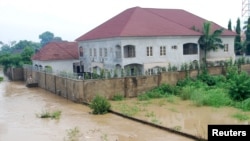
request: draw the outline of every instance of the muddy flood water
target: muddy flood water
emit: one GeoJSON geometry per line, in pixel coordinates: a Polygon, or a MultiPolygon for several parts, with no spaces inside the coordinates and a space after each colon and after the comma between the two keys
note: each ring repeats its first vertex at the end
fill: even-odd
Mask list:
{"type": "MultiPolygon", "coordinates": [[[[24,82],[16,82],[8,81],[6,77],[3,82],[0,82],[0,141],[18,141],[16,140],[25,141],[65,141],[71,139],[68,137],[75,136],[69,132],[76,128],[79,131],[77,135],[79,141],[167,141],[165,140],[174,141],[191,141],[191,139],[184,137],[152,127],[126,119],[110,113],[103,115],[94,115],[90,114],[91,110],[89,107],[84,105],[75,103],[40,88],[27,88],[24,82]],[[56,110],[61,110],[61,115],[59,119],[45,119],[39,118],[35,115],[40,114],[44,111],[53,111],[56,110]]],[[[4,76],[1,73],[0,76],[4,76]]]]}

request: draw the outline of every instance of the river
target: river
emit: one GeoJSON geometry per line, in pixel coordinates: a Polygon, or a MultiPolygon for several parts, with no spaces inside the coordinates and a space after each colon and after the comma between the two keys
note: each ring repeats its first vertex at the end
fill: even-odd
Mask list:
{"type": "MultiPolygon", "coordinates": [[[[40,88],[27,88],[24,82],[19,81],[17,82],[10,81],[5,77],[3,82],[0,82],[0,141],[53,141],[62,141],[73,140],[69,138],[73,136],[80,141],[153,141],[192,141],[190,139],[146,125],[129,120],[110,113],[103,115],[91,115],[91,110],[88,106],[73,102],[40,88]],[[36,116],[44,111],[54,111],[57,110],[61,111],[60,119],[48,119],[40,118],[36,116]],[[68,133],[72,131],[77,128],[78,134],[68,133]]],[[[1,71],[0,76],[4,76],[1,71]]]]}

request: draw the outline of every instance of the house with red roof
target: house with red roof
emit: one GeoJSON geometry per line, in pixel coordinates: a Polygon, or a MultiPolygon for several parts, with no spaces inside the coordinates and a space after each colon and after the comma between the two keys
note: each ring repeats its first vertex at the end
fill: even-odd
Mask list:
{"type": "MultiPolygon", "coordinates": [[[[98,71],[102,69],[111,70],[128,69],[132,74],[135,70],[143,73],[153,73],[157,71],[157,68],[162,67],[175,66],[179,68],[184,63],[200,62],[204,56],[204,53],[200,50],[198,42],[199,37],[202,35],[202,29],[203,23],[207,21],[207,20],[181,9],[159,9],[149,8],[133,7],[122,12],[76,39],[80,52],[81,52],[79,58],[81,61],[84,72],[92,72],[96,69],[98,71]]],[[[207,60],[213,62],[227,60],[235,58],[234,47],[234,41],[235,33],[226,29],[212,21],[212,30],[220,29],[223,28],[224,30],[221,37],[226,48],[213,51],[207,53],[207,60]]]]}
{"type": "Polygon", "coordinates": [[[60,42],[51,42],[46,45],[33,55],[31,59],[32,59],[33,66],[37,69],[42,70],[48,68],[54,72],[59,71],[72,73],[75,72],[81,73],[81,69],[79,63],[79,59],[78,46],[77,42],[72,42],[62,41],[60,42]]]}

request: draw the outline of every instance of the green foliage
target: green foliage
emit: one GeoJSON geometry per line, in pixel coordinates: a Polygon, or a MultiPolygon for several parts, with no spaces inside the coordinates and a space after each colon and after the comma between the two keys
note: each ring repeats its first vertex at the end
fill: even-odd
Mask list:
{"type": "Polygon", "coordinates": [[[36,114],[37,117],[42,118],[48,118],[55,119],[59,119],[61,115],[61,111],[58,110],[53,112],[50,112],[46,110],[44,112],[43,110],[41,114],[36,114]]]}
{"type": "Polygon", "coordinates": [[[174,95],[178,93],[179,92],[178,87],[172,85],[166,84],[162,84],[162,85],[144,93],[139,95],[137,98],[139,99],[137,100],[147,100],[157,98],[161,98],[168,97],[170,95],[174,95]]]}
{"type": "Polygon", "coordinates": [[[39,49],[40,45],[37,43],[35,43],[30,41],[24,40],[22,40],[16,44],[15,42],[10,45],[6,45],[6,44],[1,47],[0,56],[0,65],[3,65],[4,67],[4,71],[5,71],[10,67],[20,67],[24,64],[32,64],[31,57],[36,49],[39,49]]]}
{"type": "Polygon", "coordinates": [[[212,89],[204,91],[205,90],[199,91],[203,93],[201,94],[197,93],[192,96],[191,99],[199,106],[203,105],[217,107],[226,106],[231,105],[232,101],[229,96],[228,96],[226,91],[223,89],[218,88],[216,89],[212,89]]]}
{"type": "Polygon", "coordinates": [[[244,111],[250,111],[250,98],[249,98],[247,99],[246,99],[242,101],[235,102],[235,106],[234,104],[235,107],[243,110],[244,111]]]}
{"type": "Polygon", "coordinates": [[[63,141],[79,141],[79,139],[82,135],[80,132],[79,128],[77,127],[72,128],[74,129],[70,129],[66,130],[67,134],[67,137],[63,139],[65,140],[63,141]]]}
{"type": "Polygon", "coordinates": [[[140,111],[141,111],[141,109],[138,105],[134,105],[130,106],[125,104],[120,104],[119,107],[117,107],[119,111],[123,114],[127,116],[130,116],[131,117],[135,115],[140,111]]]}
{"type": "Polygon", "coordinates": [[[22,53],[21,52],[22,62],[25,64],[32,64],[31,56],[34,54],[34,49],[31,48],[33,47],[25,47],[22,53]]]}
{"type": "Polygon", "coordinates": [[[249,98],[250,98],[250,79],[249,75],[245,72],[241,72],[240,74],[236,75],[235,75],[229,79],[230,84],[229,93],[229,94],[233,100],[241,101],[246,99],[249,98]]]}
{"type": "Polygon", "coordinates": [[[92,79],[98,79],[99,77],[99,76],[96,69],[94,69],[92,75],[92,79]]]}
{"type": "Polygon", "coordinates": [[[228,23],[228,30],[232,31],[232,29],[231,18],[228,23]]]}
{"type": "Polygon", "coordinates": [[[112,99],[114,101],[120,101],[124,100],[124,96],[121,94],[117,94],[113,96],[112,99]]]}
{"type": "Polygon", "coordinates": [[[203,73],[199,75],[198,76],[197,78],[208,85],[208,86],[212,86],[216,85],[216,81],[215,77],[210,75],[207,73],[203,73]]]}
{"type": "Polygon", "coordinates": [[[246,114],[238,113],[234,114],[231,116],[241,121],[245,121],[250,119],[250,116],[246,114]]]}
{"type": "Polygon", "coordinates": [[[105,70],[103,69],[101,69],[100,74],[100,78],[104,79],[105,77],[105,70]]]}
{"type": "Polygon", "coordinates": [[[91,102],[89,106],[91,106],[89,107],[93,110],[92,113],[95,114],[103,114],[107,113],[110,108],[111,108],[111,104],[109,102],[105,97],[98,95],[96,95],[91,102]]]}
{"type": "Polygon", "coordinates": [[[42,47],[46,45],[48,43],[52,41],[54,37],[54,34],[48,31],[45,32],[39,35],[39,39],[42,40],[40,42],[42,47]]]}
{"type": "Polygon", "coordinates": [[[219,48],[224,48],[224,44],[223,46],[222,41],[220,37],[223,31],[223,29],[216,30],[212,32],[211,33],[212,26],[211,22],[204,22],[203,25],[203,30],[202,28],[203,34],[204,35],[201,35],[198,41],[199,45],[204,52],[204,62],[206,66],[207,64],[206,60],[207,58],[207,51],[213,50],[214,51],[218,49],[219,48]]]}
{"type": "Polygon", "coordinates": [[[0,82],[4,80],[4,78],[0,76],[0,82]]]}

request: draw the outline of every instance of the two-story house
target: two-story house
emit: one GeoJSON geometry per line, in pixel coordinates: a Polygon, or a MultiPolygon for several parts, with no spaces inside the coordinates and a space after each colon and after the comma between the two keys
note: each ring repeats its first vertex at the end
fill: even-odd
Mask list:
{"type": "MultiPolygon", "coordinates": [[[[168,67],[169,64],[179,67],[184,63],[196,62],[200,62],[204,55],[200,49],[197,41],[202,34],[202,28],[203,24],[206,20],[184,10],[174,9],[159,9],[134,7],[126,10],[117,15],[90,31],[76,39],[78,43],[81,64],[84,69],[84,72],[93,72],[94,68],[98,71],[101,69],[112,70],[124,68],[124,69],[128,68],[132,74],[136,70],[142,73],[148,72],[152,73],[159,67],[168,67]]],[[[214,52],[207,52],[207,61],[217,61],[231,59],[235,59],[234,46],[234,41],[235,33],[226,29],[224,29],[221,39],[225,45],[225,49],[220,49],[214,52]]],[[[212,22],[212,30],[224,28],[212,22]]]]}

